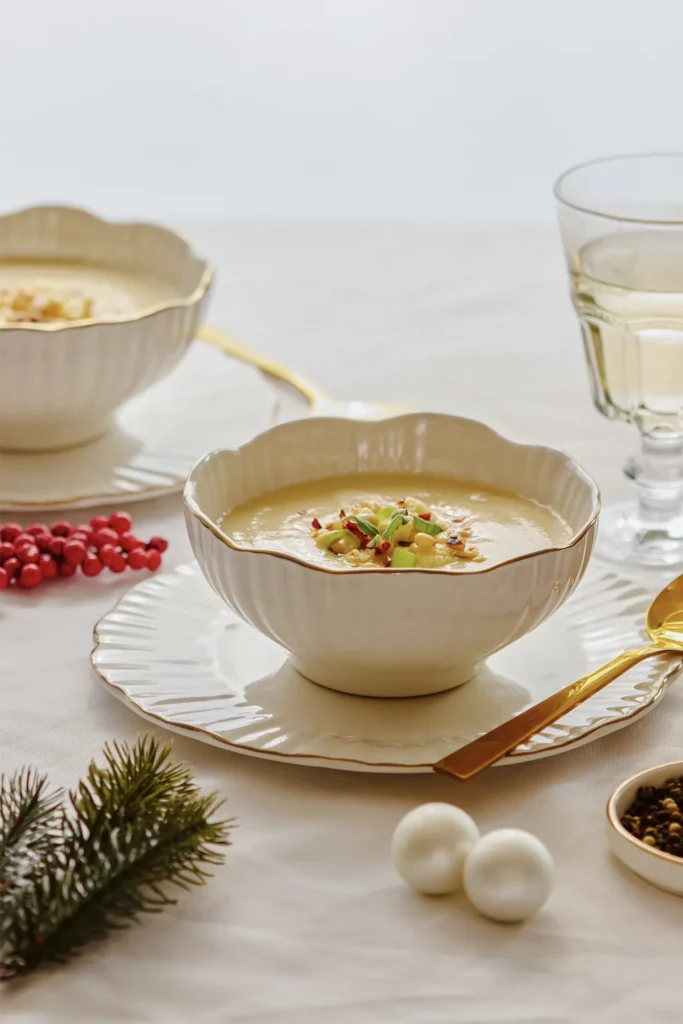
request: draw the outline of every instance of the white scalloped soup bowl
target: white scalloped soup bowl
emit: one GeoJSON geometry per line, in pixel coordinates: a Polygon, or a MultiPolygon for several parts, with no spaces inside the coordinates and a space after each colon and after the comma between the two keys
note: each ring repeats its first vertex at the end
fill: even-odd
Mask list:
{"type": "Polygon", "coordinates": [[[77,322],[0,324],[0,449],[18,451],[52,450],[85,443],[105,433],[112,425],[114,413],[123,403],[169,373],[195,337],[207,303],[212,276],[211,266],[193,252],[188,242],[174,232],[154,224],[110,223],[84,210],[66,206],[37,206],[0,217],[0,260],[45,260],[77,262],[160,278],[171,298],[130,314],[97,317],[77,322]]]}
{"type": "Polygon", "coordinates": [[[352,694],[393,697],[423,695],[448,689],[469,680],[481,661],[537,627],[567,599],[582,577],[593,546],[599,509],[599,492],[594,482],[570,457],[549,448],[514,444],[481,423],[448,415],[411,414],[376,422],[316,419],[279,425],[238,449],[212,451],[195,466],[185,488],[186,519],[193,550],[208,581],[229,606],[260,631],[287,649],[297,670],[317,683],[352,694]],[[281,486],[355,473],[421,473],[464,479],[515,492],[555,509],[569,525],[573,534],[566,544],[461,574],[435,569],[328,569],[282,553],[238,545],[218,525],[223,515],[235,506],[281,486]]]}

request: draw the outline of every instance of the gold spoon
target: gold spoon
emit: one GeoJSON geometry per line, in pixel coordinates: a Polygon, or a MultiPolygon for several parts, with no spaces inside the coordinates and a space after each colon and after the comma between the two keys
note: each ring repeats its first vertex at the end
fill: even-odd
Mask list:
{"type": "Polygon", "coordinates": [[[204,325],[198,333],[200,339],[228,355],[255,367],[264,373],[298,391],[309,403],[312,416],[334,416],[352,419],[375,420],[387,418],[408,411],[405,407],[393,404],[357,401],[343,401],[334,399],[323,392],[314,382],[304,375],[291,370],[266,356],[264,356],[216,328],[204,325]]]}
{"type": "Polygon", "coordinates": [[[433,766],[434,770],[465,782],[496,762],[512,749],[549,726],[632,667],[650,657],[665,654],[683,654],[683,574],[669,584],[653,601],[647,613],[646,627],[653,644],[625,652],[599,668],[442,759],[433,766]]]}

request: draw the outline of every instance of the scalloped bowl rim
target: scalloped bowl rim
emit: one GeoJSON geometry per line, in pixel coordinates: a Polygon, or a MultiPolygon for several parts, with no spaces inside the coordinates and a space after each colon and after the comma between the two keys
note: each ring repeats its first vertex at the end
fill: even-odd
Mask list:
{"type": "MultiPolygon", "coordinates": [[[[383,425],[419,418],[443,420],[484,429],[497,440],[518,450],[532,449],[539,452],[549,452],[564,459],[566,467],[591,490],[591,511],[587,522],[578,529],[567,542],[522,554],[468,574],[445,573],[441,568],[408,567],[389,569],[390,573],[434,574],[441,577],[463,580],[481,576],[505,566],[533,559],[543,555],[571,549],[581,542],[597,522],[601,508],[601,495],[597,483],[572,456],[550,446],[512,441],[488,425],[475,419],[442,413],[408,413],[375,421],[360,421],[369,429],[380,430],[383,425]]],[[[361,578],[377,577],[377,573],[362,573],[357,568],[339,569],[317,565],[295,555],[269,548],[238,544],[223,531],[200,507],[195,497],[197,482],[205,465],[218,456],[247,453],[251,447],[273,435],[300,426],[303,421],[296,420],[273,426],[243,444],[229,448],[216,448],[205,454],[193,467],[183,489],[184,502],[191,515],[229,549],[249,554],[277,557],[311,570],[338,576],[353,576],[361,578]]],[[[336,425],[345,421],[338,417],[316,417],[316,422],[336,425]]],[[[386,570],[381,575],[388,575],[386,570]]]]}
{"type": "Polygon", "coordinates": [[[186,247],[188,257],[196,260],[203,266],[202,275],[198,284],[189,296],[183,296],[148,306],[136,313],[122,314],[89,318],[81,321],[59,321],[36,324],[32,323],[0,323],[0,333],[16,330],[40,334],[71,330],[78,330],[94,326],[142,321],[168,310],[194,306],[202,300],[211,285],[214,275],[213,264],[199,255],[190,241],[183,233],[162,224],[151,221],[120,221],[103,217],[85,208],[69,204],[37,204],[16,209],[0,215],[0,222],[37,211],[65,211],[80,214],[106,227],[119,228],[152,228],[162,233],[180,240],[186,247]]]}

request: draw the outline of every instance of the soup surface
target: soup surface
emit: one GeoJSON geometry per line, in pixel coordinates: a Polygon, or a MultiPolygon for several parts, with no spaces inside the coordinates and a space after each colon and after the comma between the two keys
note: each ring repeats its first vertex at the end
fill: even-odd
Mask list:
{"type": "Polygon", "coordinates": [[[305,483],[267,493],[226,513],[220,520],[221,529],[238,544],[283,552],[329,568],[440,568],[451,571],[473,571],[531,552],[567,543],[573,534],[569,526],[555,511],[523,497],[464,481],[420,475],[368,475],[364,474],[305,483]]]}
{"type": "Polygon", "coordinates": [[[158,303],[173,299],[177,295],[171,284],[141,272],[127,271],[112,267],[88,263],[32,260],[0,260],[0,322],[48,322],[56,320],[76,320],[138,313],[158,303]]]}

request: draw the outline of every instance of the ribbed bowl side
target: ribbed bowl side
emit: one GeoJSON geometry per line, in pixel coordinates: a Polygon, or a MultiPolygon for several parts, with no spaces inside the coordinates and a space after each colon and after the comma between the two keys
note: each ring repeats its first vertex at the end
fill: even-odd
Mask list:
{"type": "Polygon", "coordinates": [[[188,512],[188,525],[194,552],[204,573],[216,593],[244,619],[291,652],[302,663],[332,665],[346,676],[372,671],[387,678],[436,673],[458,664],[470,667],[537,627],[567,599],[583,575],[593,542],[594,527],[572,548],[544,553],[484,572],[467,574],[367,572],[344,574],[324,571],[296,563],[277,555],[233,550],[188,512]]]}

